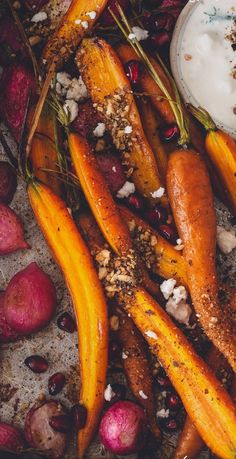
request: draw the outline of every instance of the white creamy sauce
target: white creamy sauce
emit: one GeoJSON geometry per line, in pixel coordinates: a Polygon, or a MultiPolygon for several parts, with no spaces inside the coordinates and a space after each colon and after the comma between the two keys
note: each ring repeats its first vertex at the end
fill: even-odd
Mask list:
{"type": "Polygon", "coordinates": [[[207,110],[220,124],[222,123],[230,129],[236,130],[236,50],[234,51],[232,45],[232,40],[226,37],[231,36],[233,30],[236,37],[236,0],[200,0],[189,19],[184,30],[182,40],[180,52],[180,62],[182,78],[187,86],[189,91],[199,104],[207,110]]]}

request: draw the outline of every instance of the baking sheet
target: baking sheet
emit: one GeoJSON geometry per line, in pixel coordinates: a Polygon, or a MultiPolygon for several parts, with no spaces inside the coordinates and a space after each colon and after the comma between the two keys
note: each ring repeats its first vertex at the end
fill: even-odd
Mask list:
{"type": "MultiPolygon", "coordinates": [[[[9,422],[20,428],[23,427],[26,411],[38,400],[48,396],[47,384],[49,376],[58,371],[66,375],[67,383],[62,392],[56,397],[68,408],[77,401],[80,386],[79,373],[79,363],[77,337],[76,333],[69,334],[60,330],[56,325],[56,319],[62,311],[72,312],[72,303],[61,274],[52,257],[34,218],[28,201],[24,183],[19,178],[18,187],[11,206],[21,217],[24,223],[26,239],[31,244],[31,248],[0,258],[0,289],[4,290],[14,274],[28,265],[31,261],[36,261],[43,270],[50,275],[55,284],[57,292],[58,306],[56,316],[49,326],[42,331],[30,337],[22,339],[15,343],[2,345],[0,351],[1,378],[0,391],[0,417],[1,421],[9,422]],[[25,358],[33,354],[45,356],[49,363],[49,368],[47,372],[42,374],[34,374],[23,363],[25,358]]],[[[230,256],[218,255],[221,277],[236,286],[236,259],[234,251],[230,256]]],[[[176,436],[166,435],[163,444],[156,453],[156,459],[170,459],[176,440],[176,436]]],[[[114,456],[105,451],[96,440],[88,451],[87,458],[113,458],[114,456]]],[[[219,223],[231,229],[230,214],[224,206],[217,203],[219,223]]],[[[73,439],[71,445],[66,454],[64,459],[72,459],[76,457],[76,449],[73,439]]],[[[203,452],[198,458],[209,458],[208,452],[203,452]]],[[[0,159],[4,159],[3,149],[0,143],[0,159]]],[[[12,140],[10,141],[14,152],[12,140]]]]}

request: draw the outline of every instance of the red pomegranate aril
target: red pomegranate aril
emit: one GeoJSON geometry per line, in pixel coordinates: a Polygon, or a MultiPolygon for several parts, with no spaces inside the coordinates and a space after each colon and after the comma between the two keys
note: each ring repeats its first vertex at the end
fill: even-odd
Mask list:
{"type": "Polygon", "coordinates": [[[39,355],[32,355],[28,357],[27,357],[24,362],[27,367],[32,371],[35,373],[43,373],[47,371],[48,367],[48,363],[46,359],[39,355]]]}
{"type": "Polygon", "coordinates": [[[129,206],[131,208],[137,211],[142,211],[143,207],[144,207],[144,203],[142,198],[136,193],[129,195],[129,197],[127,199],[127,203],[129,206]]]}
{"type": "Polygon", "coordinates": [[[119,343],[120,342],[114,341],[116,340],[111,340],[109,344],[109,360],[111,361],[115,361],[119,359],[121,355],[121,347],[119,343]]]}
{"type": "Polygon", "coordinates": [[[151,35],[149,40],[150,46],[151,44],[152,49],[158,48],[159,49],[170,44],[171,38],[170,33],[163,29],[156,32],[156,33],[151,35]]]}
{"type": "Polygon", "coordinates": [[[57,321],[57,324],[60,329],[69,333],[71,333],[75,332],[77,328],[76,325],[76,324],[73,318],[68,312],[64,312],[64,313],[60,315],[57,321]]]}
{"type": "Polygon", "coordinates": [[[181,405],[181,401],[178,395],[174,393],[168,393],[166,397],[165,401],[167,408],[168,408],[172,410],[177,410],[181,405]]]}
{"type": "Polygon", "coordinates": [[[53,416],[49,421],[50,426],[56,431],[59,432],[65,433],[69,431],[71,427],[71,421],[69,416],[67,415],[56,415],[58,416],[53,416]]]}
{"type": "Polygon", "coordinates": [[[84,406],[80,404],[75,404],[71,409],[70,413],[73,424],[75,426],[76,430],[80,430],[81,429],[85,426],[87,418],[87,410],[84,406]]]}
{"type": "Polygon", "coordinates": [[[178,126],[174,123],[167,126],[160,128],[159,133],[160,136],[163,141],[168,142],[176,140],[179,138],[179,130],[178,126]]]}
{"type": "Polygon", "coordinates": [[[161,368],[160,368],[156,377],[156,380],[160,388],[164,390],[172,387],[171,381],[170,380],[163,369],[161,368]]]}
{"type": "Polygon", "coordinates": [[[63,388],[65,386],[66,380],[65,375],[59,372],[54,374],[49,378],[48,385],[49,394],[53,396],[58,394],[63,388]]]}
{"type": "Polygon", "coordinates": [[[127,62],[125,66],[125,71],[127,76],[132,84],[137,84],[139,80],[142,70],[141,64],[139,61],[135,60],[131,60],[127,62]]]}
{"type": "Polygon", "coordinates": [[[157,228],[158,226],[166,221],[168,217],[168,213],[166,209],[159,205],[157,205],[152,209],[148,209],[145,213],[145,218],[153,227],[157,228]]]}
{"type": "Polygon", "coordinates": [[[160,225],[158,229],[160,234],[166,239],[174,244],[175,244],[178,237],[175,229],[169,225],[163,225],[165,224],[161,225],[160,225]]]}
{"type": "Polygon", "coordinates": [[[178,429],[178,424],[175,418],[165,418],[167,419],[162,419],[160,423],[163,430],[170,432],[176,432],[178,429]]]}

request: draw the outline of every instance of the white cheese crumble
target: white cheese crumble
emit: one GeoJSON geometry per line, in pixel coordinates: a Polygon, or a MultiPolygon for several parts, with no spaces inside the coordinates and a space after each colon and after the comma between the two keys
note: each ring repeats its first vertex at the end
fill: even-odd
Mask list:
{"type": "Polygon", "coordinates": [[[76,25],[80,25],[81,23],[81,19],[77,19],[74,21],[76,25]]]}
{"type": "Polygon", "coordinates": [[[104,399],[107,401],[111,401],[112,399],[116,394],[114,393],[110,384],[108,384],[104,392],[104,399]]]}
{"type": "Polygon", "coordinates": [[[96,12],[95,11],[91,11],[85,14],[91,18],[89,19],[93,19],[92,20],[96,18],[96,12]]]}
{"type": "Polygon", "coordinates": [[[88,97],[88,94],[87,89],[81,77],[81,76],[77,79],[78,78],[74,78],[71,80],[71,84],[69,85],[68,90],[66,95],[67,99],[73,99],[76,101],[78,101],[84,99],[88,97]]]}
{"type": "Polygon", "coordinates": [[[47,18],[48,17],[46,12],[41,11],[41,12],[36,13],[31,19],[31,23],[32,22],[36,23],[45,21],[47,18]]]}
{"type": "Polygon", "coordinates": [[[172,278],[169,279],[164,281],[163,282],[160,286],[160,289],[165,299],[168,300],[171,295],[172,295],[174,288],[176,284],[176,280],[172,278]]]}
{"type": "Polygon", "coordinates": [[[97,137],[103,137],[103,136],[105,132],[105,128],[106,130],[105,124],[100,122],[96,127],[93,132],[94,136],[97,137]]]}
{"type": "Polygon", "coordinates": [[[236,236],[235,232],[231,230],[227,230],[221,226],[217,226],[217,243],[222,253],[227,254],[231,253],[234,248],[236,248],[236,236]]]}
{"type": "Polygon", "coordinates": [[[146,331],[145,330],[145,335],[149,337],[150,338],[157,340],[158,338],[157,334],[154,332],[150,330],[146,331]]]}
{"type": "Polygon", "coordinates": [[[166,409],[166,411],[163,407],[162,409],[158,410],[156,414],[157,417],[160,418],[168,418],[169,416],[169,409],[166,409]]]}
{"type": "Polygon", "coordinates": [[[175,301],[173,297],[171,297],[166,304],[165,308],[166,308],[167,313],[173,317],[180,323],[184,324],[188,326],[189,324],[190,317],[192,312],[191,307],[184,301],[183,300],[178,303],[175,301]]]}
{"type": "Polygon", "coordinates": [[[81,24],[84,29],[88,29],[88,21],[82,21],[81,24]]]}
{"type": "Polygon", "coordinates": [[[78,103],[73,100],[66,100],[63,106],[63,108],[65,111],[68,116],[69,114],[69,119],[70,123],[74,121],[78,115],[78,103]]]}
{"type": "Polygon", "coordinates": [[[71,83],[71,79],[70,75],[66,72],[58,72],[56,75],[56,79],[59,84],[64,88],[68,88],[69,87],[71,83]]]}
{"type": "Polygon", "coordinates": [[[148,30],[143,29],[138,26],[134,26],[133,28],[132,26],[132,32],[134,33],[130,33],[128,38],[131,40],[134,40],[135,38],[139,41],[140,41],[144,40],[148,38],[149,34],[148,30]]]}
{"type": "Polygon", "coordinates": [[[125,352],[122,352],[122,359],[124,360],[128,358],[128,356],[129,355],[125,354],[125,352]]]}
{"type": "Polygon", "coordinates": [[[129,195],[134,193],[135,191],[135,186],[132,182],[126,181],[120,190],[118,191],[116,197],[122,199],[128,197],[129,195]]]}
{"type": "Polygon", "coordinates": [[[175,287],[173,291],[173,298],[176,303],[178,303],[183,300],[186,301],[188,295],[186,290],[184,286],[177,286],[179,287],[175,287]]]}
{"type": "Polygon", "coordinates": [[[165,191],[165,188],[161,187],[159,189],[151,193],[151,196],[154,198],[160,198],[164,195],[165,191]]]}
{"type": "Polygon", "coordinates": [[[139,393],[140,397],[143,399],[148,399],[148,396],[142,391],[144,390],[140,390],[139,393]]]}
{"type": "Polygon", "coordinates": [[[132,132],[132,126],[128,125],[129,126],[126,126],[124,130],[125,134],[131,134],[132,132]]]}

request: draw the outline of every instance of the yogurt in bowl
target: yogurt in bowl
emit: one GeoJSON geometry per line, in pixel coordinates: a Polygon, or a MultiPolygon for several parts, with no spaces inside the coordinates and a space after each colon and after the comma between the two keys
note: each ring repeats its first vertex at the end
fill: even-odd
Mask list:
{"type": "Polygon", "coordinates": [[[177,22],[171,45],[171,64],[174,77],[185,101],[204,108],[208,111],[218,126],[236,137],[236,0],[195,0],[188,3],[183,10],[177,22]]]}

